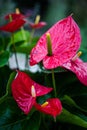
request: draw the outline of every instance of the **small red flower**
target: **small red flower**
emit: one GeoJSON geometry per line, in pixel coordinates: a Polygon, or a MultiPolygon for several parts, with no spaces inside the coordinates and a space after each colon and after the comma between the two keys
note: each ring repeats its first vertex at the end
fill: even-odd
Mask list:
{"type": "Polygon", "coordinates": [[[19,14],[15,13],[12,13],[5,16],[6,21],[7,20],[9,20],[9,16],[13,17],[12,18],[12,20],[18,19],[22,19],[26,18],[25,15],[24,15],[20,13],[19,14]]]}
{"type": "Polygon", "coordinates": [[[49,88],[41,85],[32,80],[26,73],[18,71],[17,75],[13,81],[12,84],[12,92],[13,96],[17,103],[19,107],[23,110],[25,114],[28,114],[36,101],[36,97],[39,96],[45,95],[46,94],[50,92],[51,90],[52,92],[52,88],[49,88]]]}
{"type": "Polygon", "coordinates": [[[0,26],[0,30],[10,32],[12,33],[19,29],[21,27],[25,24],[25,20],[21,19],[17,19],[13,20],[13,21],[8,23],[5,25],[1,27],[0,26]]]}
{"type": "Polygon", "coordinates": [[[76,74],[76,75],[80,81],[82,83],[87,86],[87,61],[86,63],[81,60],[80,58],[75,58],[77,59],[73,60],[72,59],[69,61],[63,64],[62,67],[63,67],[71,71],[76,74]]]}
{"type": "Polygon", "coordinates": [[[57,98],[51,98],[49,99],[45,102],[46,103],[41,105],[36,103],[34,104],[36,105],[34,105],[36,109],[42,112],[53,116],[54,118],[62,112],[62,105],[59,99],[57,98]]]}
{"type": "Polygon", "coordinates": [[[34,29],[38,29],[44,27],[46,24],[46,22],[41,22],[37,23],[29,23],[30,27],[34,29]]]}
{"type": "Polygon", "coordinates": [[[37,44],[32,50],[30,56],[30,65],[34,65],[43,60],[43,64],[46,69],[50,69],[55,68],[62,65],[64,63],[65,63],[71,59],[76,53],[80,46],[81,40],[80,32],[79,28],[71,16],[66,17],[68,18],[62,19],[62,20],[58,22],[54,25],[44,34],[42,36],[39,40],[37,44]],[[52,46],[52,55],[49,56],[48,53],[46,37],[47,32],[48,33],[49,33],[51,38],[52,46]]]}

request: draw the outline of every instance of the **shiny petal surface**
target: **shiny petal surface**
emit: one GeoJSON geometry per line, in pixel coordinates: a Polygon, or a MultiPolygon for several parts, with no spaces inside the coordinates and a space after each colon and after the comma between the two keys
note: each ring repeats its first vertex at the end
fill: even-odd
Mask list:
{"type": "Polygon", "coordinates": [[[87,63],[83,62],[80,58],[78,58],[74,61],[72,61],[72,60],[68,62],[67,62],[61,66],[65,67],[64,68],[68,69],[74,73],[75,73],[78,78],[80,81],[82,83],[87,86],[87,63]]]}
{"type": "Polygon", "coordinates": [[[31,80],[32,79],[28,79],[24,76],[26,75],[24,75],[20,72],[19,71],[15,79],[13,80],[12,85],[12,92],[13,96],[21,110],[26,114],[28,114],[31,109],[33,106],[35,102],[35,98],[31,96],[30,89],[30,85],[32,85],[31,80]],[[26,83],[29,82],[28,84],[26,83]]]}
{"type": "Polygon", "coordinates": [[[36,109],[42,112],[53,116],[54,117],[55,117],[61,113],[62,111],[62,105],[59,99],[57,98],[51,98],[47,100],[48,103],[49,104],[43,107],[40,105],[36,103],[34,104],[36,105],[34,105],[36,109]]]}
{"type": "Polygon", "coordinates": [[[0,26],[0,30],[9,32],[13,32],[17,30],[24,25],[25,21],[22,19],[15,19],[17,20],[12,20],[14,21],[10,22],[7,24],[1,27],[0,26]]]}
{"type": "Polygon", "coordinates": [[[12,19],[12,20],[19,19],[24,19],[26,17],[22,14],[20,14],[12,13],[7,15],[6,14],[5,19],[9,20],[9,15],[11,15],[12,19]]]}
{"type": "Polygon", "coordinates": [[[39,40],[36,46],[32,49],[30,57],[30,65],[33,65],[41,61],[41,60],[45,60],[42,62],[44,63],[44,67],[48,69],[54,68],[61,65],[66,62],[73,57],[79,48],[80,47],[81,39],[80,32],[79,28],[71,16],[66,17],[68,18],[62,19],[62,20],[58,22],[54,25],[43,35],[42,36],[39,40]],[[51,37],[52,45],[52,50],[53,56],[47,56],[47,50],[46,33],[49,32],[51,37]],[[54,64],[50,66],[50,64],[53,62],[54,64]],[[55,66],[55,61],[57,62],[55,66]],[[54,62],[52,61],[54,60],[54,62]]]}
{"type": "Polygon", "coordinates": [[[49,88],[39,84],[32,80],[29,76],[29,75],[26,74],[26,73],[19,71],[18,72],[18,73],[16,77],[13,82],[14,86],[16,86],[21,89],[23,89],[21,91],[25,92],[23,93],[27,93],[31,94],[31,90],[32,84],[35,88],[36,94],[36,96],[41,96],[46,94],[52,91],[53,88],[49,88]]]}
{"type": "Polygon", "coordinates": [[[58,59],[58,56],[53,55],[51,56],[46,56],[43,60],[43,64],[46,69],[52,69],[58,67],[59,64],[61,64],[61,58],[59,61],[60,56],[58,59]]]}
{"type": "Polygon", "coordinates": [[[41,96],[46,94],[52,91],[53,88],[49,88],[44,86],[37,83],[29,77],[30,76],[25,73],[20,71],[18,71],[18,74],[15,80],[16,85],[17,84],[21,84],[21,86],[26,86],[23,88],[27,90],[24,90],[29,93],[31,93],[31,87],[33,84],[34,88],[35,86],[36,96],[41,96]]]}
{"type": "Polygon", "coordinates": [[[29,24],[31,28],[35,29],[39,29],[45,26],[46,24],[46,22],[40,22],[37,24],[31,23],[29,24]]]}
{"type": "Polygon", "coordinates": [[[52,90],[52,88],[47,88],[38,84],[31,79],[26,73],[18,71],[18,72],[15,78],[12,83],[12,92],[13,96],[17,103],[19,107],[23,110],[25,114],[28,114],[32,107],[33,107],[34,103],[35,103],[36,97],[32,97],[31,90],[32,84],[35,88],[36,94],[36,96],[40,96],[46,94],[52,90]]]}
{"type": "Polygon", "coordinates": [[[34,83],[34,84],[36,92],[36,96],[41,96],[47,94],[53,90],[53,88],[46,87],[35,82],[34,83]]]}
{"type": "Polygon", "coordinates": [[[20,109],[26,114],[28,114],[34,105],[36,98],[33,97],[27,93],[22,92],[21,89],[16,89],[15,90],[14,85],[12,85],[12,92],[13,96],[17,103],[20,109]]]}

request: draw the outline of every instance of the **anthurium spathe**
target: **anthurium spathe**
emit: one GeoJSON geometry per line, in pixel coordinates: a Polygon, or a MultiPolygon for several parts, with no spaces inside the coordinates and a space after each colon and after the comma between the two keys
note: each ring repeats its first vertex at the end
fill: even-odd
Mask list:
{"type": "Polygon", "coordinates": [[[49,88],[41,85],[32,80],[26,73],[18,71],[17,74],[17,75],[13,81],[12,84],[12,92],[13,96],[17,103],[19,107],[23,110],[25,114],[28,114],[31,109],[36,101],[36,97],[39,96],[45,95],[46,94],[50,92],[51,90],[52,92],[52,88],[49,88]]]}
{"type": "Polygon", "coordinates": [[[15,13],[13,13],[6,15],[5,18],[7,20],[9,20],[9,15],[12,17],[12,20],[18,19],[22,19],[26,18],[26,16],[20,13],[19,14],[15,13]]]}
{"type": "Polygon", "coordinates": [[[0,26],[0,30],[9,32],[13,33],[14,32],[24,25],[26,21],[23,19],[16,19],[10,22],[5,25],[4,24],[1,28],[0,26]]]}
{"type": "Polygon", "coordinates": [[[29,23],[30,27],[33,29],[39,29],[45,26],[46,24],[46,22],[41,22],[37,23],[29,23]]]}
{"type": "Polygon", "coordinates": [[[35,105],[34,105],[37,109],[38,110],[42,112],[53,116],[54,118],[62,112],[62,105],[59,99],[57,98],[51,98],[49,99],[44,103],[42,105],[35,103],[35,105]]]}
{"type": "Polygon", "coordinates": [[[33,29],[38,29],[44,27],[46,24],[46,22],[40,22],[40,15],[37,15],[34,23],[29,22],[30,27],[33,29]]]}
{"type": "Polygon", "coordinates": [[[46,69],[50,69],[55,68],[62,65],[64,63],[71,59],[76,53],[80,46],[81,39],[80,32],[79,28],[73,19],[72,16],[68,16],[68,17],[61,20],[51,27],[46,33],[42,35],[37,44],[32,50],[30,56],[30,65],[34,65],[43,60],[43,64],[46,69]],[[47,43],[46,34],[49,33],[50,35],[51,40],[52,44],[52,55],[49,55],[48,52],[47,43]]]}
{"type": "Polygon", "coordinates": [[[77,78],[81,81],[80,82],[87,86],[87,61],[86,63],[81,60],[80,58],[75,58],[77,59],[72,59],[67,62],[61,66],[71,71],[76,74],[77,78]]]}

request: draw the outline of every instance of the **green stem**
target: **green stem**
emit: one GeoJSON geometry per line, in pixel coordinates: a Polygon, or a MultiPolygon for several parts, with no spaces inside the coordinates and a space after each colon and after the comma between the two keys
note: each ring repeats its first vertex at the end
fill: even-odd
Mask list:
{"type": "Polygon", "coordinates": [[[32,42],[33,37],[34,35],[35,29],[32,29],[29,41],[29,44],[33,43],[32,42]]]}
{"type": "MultiPolygon", "coordinates": [[[[27,37],[26,39],[25,31],[23,27],[21,27],[21,33],[22,31],[23,40],[26,42],[24,42],[26,46],[28,44],[27,37]]],[[[25,65],[25,69],[27,70],[29,65],[28,64],[28,55],[26,53],[26,57],[25,60],[26,58],[25,65]]]]}
{"type": "Polygon", "coordinates": [[[55,81],[54,70],[53,69],[51,70],[52,74],[52,80],[53,84],[54,92],[55,97],[57,97],[56,86],[55,81]]]}
{"type": "MultiPolygon", "coordinates": [[[[29,43],[30,45],[32,42],[32,40],[34,35],[35,29],[32,29],[30,36],[29,43]]],[[[26,58],[25,69],[27,70],[29,65],[28,64],[28,55],[26,53],[26,58]]]]}
{"type": "MultiPolygon", "coordinates": [[[[47,46],[48,56],[52,56],[52,44],[51,40],[50,33],[48,33],[46,34],[47,46]]],[[[52,68],[51,72],[52,70],[52,80],[53,84],[54,92],[55,97],[57,97],[56,87],[54,74],[54,70],[52,68]]]]}
{"type": "Polygon", "coordinates": [[[22,27],[21,26],[22,37],[23,35],[23,41],[24,39],[26,44],[27,41],[24,28],[22,27]]]}
{"type": "Polygon", "coordinates": [[[12,32],[12,39],[14,51],[15,58],[17,66],[17,69],[19,69],[18,61],[17,57],[15,44],[14,41],[14,34],[12,32]]]}

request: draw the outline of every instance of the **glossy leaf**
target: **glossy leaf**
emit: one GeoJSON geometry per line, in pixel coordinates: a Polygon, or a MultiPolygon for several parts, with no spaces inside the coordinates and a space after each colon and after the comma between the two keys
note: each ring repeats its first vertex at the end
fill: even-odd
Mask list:
{"type": "Polygon", "coordinates": [[[12,94],[11,85],[14,78],[15,78],[16,72],[15,71],[11,73],[8,81],[6,89],[6,93],[8,96],[12,96],[12,94]]]}
{"type": "Polygon", "coordinates": [[[41,122],[40,117],[40,113],[36,111],[36,112],[33,113],[31,118],[26,120],[22,123],[22,130],[26,129],[27,130],[39,130],[40,124],[40,120],[41,122]]]}
{"type": "MultiPolygon", "coordinates": [[[[39,38],[40,37],[35,37],[34,39],[33,37],[32,44],[28,44],[28,43],[27,41],[27,45],[25,41],[22,41],[18,44],[20,44],[18,47],[16,43],[16,51],[22,53],[28,54],[29,55],[32,49],[36,44],[39,38]]],[[[11,46],[11,51],[14,51],[12,47],[11,46]]]]}
{"type": "Polygon", "coordinates": [[[30,115],[30,116],[25,116],[20,110],[14,101],[13,98],[7,98],[4,102],[3,101],[1,105],[0,103],[0,129],[3,130],[7,130],[5,129],[11,130],[15,130],[20,129],[18,130],[23,130],[23,125],[25,125],[25,129],[28,127],[24,124],[27,124],[24,122],[30,122],[29,118],[30,120],[30,118],[33,113],[32,111],[30,115]]]}
{"type": "Polygon", "coordinates": [[[2,67],[7,64],[9,57],[9,52],[8,51],[4,51],[0,53],[0,67],[2,67]]]}
{"type": "MultiPolygon", "coordinates": [[[[26,31],[22,29],[21,30],[14,33],[14,43],[17,45],[15,46],[26,45],[28,44],[29,37],[30,35],[29,31],[26,31]]],[[[9,44],[9,45],[13,44],[13,41],[12,38],[9,44]]]]}
{"type": "Polygon", "coordinates": [[[79,126],[86,128],[87,128],[87,121],[86,121],[80,117],[71,113],[65,109],[63,109],[63,111],[61,115],[57,117],[57,121],[58,120],[62,122],[69,123],[79,126]]]}
{"type": "Polygon", "coordinates": [[[87,62],[87,50],[83,49],[85,50],[80,50],[82,51],[82,55],[79,57],[85,62],[87,62]]]}
{"type": "MultiPolygon", "coordinates": [[[[72,98],[66,95],[64,95],[64,97],[62,99],[63,104],[64,104],[70,107],[70,108],[74,108],[81,112],[86,113],[87,113],[87,110],[85,109],[82,108],[84,107],[80,108],[82,107],[77,104],[76,103],[72,98]]],[[[78,99],[79,96],[78,95],[76,99],[78,99]]],[[[83,102],[85,102],[84,100],[83,102]]],[[[80,100],[81,100],[81,99],[80,98],[80,100]]],[[[77,102],[78,104],[78,101],[77,102]]],[[[79,102],[80,104],[80,101],[79,102]]]]}
{"type": "Polygon", "coordinates": [[[0,105],[3,101],[7,100],[5,99],[9,97],[13,95],[12,94],[11,86],[12,80],[13,80],[16,74],[16,72],[14,72],[10,74],[10,77],[7,84],[6,91],[5,95],[0,98],[0,105]]]}

